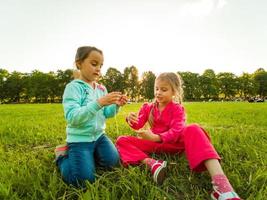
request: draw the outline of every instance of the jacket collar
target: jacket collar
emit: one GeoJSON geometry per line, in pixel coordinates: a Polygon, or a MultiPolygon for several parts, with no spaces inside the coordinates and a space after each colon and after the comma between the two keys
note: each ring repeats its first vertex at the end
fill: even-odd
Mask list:
{"type": "MultiPolygon", "coordinates": [[[[81,84],[85,85],[85,86],[90,88],[90,89],[94,90],[94,89],[91,85],[80,79],[74,79],[73,81],[78,83],[81,84]]],[[[95,88],[95,89],[99,89],[103,91],[105,91],[105,87],[103,85],[99,84],[96,82],[94,82],[95,88]]]]}

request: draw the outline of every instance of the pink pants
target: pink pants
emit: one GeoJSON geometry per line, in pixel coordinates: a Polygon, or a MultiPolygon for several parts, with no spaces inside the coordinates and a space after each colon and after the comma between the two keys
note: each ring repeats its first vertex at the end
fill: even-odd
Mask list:
{"type": "Polygon", "coordinates": [[[140,164],[140,160],[141,161],[149,157],[148,154],[151,153],[162,153],[179,154],[184,152],[189,162],[190,169],[194,171],[199,172],[206,170],[204,163],[205,160],[212,159],[216,159],[220,160],[220,158],[210,141],[210,139],[206,131],[196,124],[193,124],[186,127],[183,132],[180,140],[176,143],[161,143],[140,139],[136,137],[132,136],[121,136],[117,139],[116,146],[120,155],[123,165],[126,166],[130,164],[135,165],[140,164]]]}

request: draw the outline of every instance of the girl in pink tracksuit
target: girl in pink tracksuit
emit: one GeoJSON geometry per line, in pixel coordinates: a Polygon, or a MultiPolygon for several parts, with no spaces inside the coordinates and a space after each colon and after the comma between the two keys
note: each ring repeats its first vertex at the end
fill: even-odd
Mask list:
{"type": "Polygon", "coordinates": [[[203,171],[207,169],[211,176],[214,190],[211,194],[212,199],[229,200],[236,200],[240,199],[233,189],[223,171],[219,162],[220,158],[210,141],[210,139],[206,131],[197,124],[187,126],[185,123],[185,113],[184,108],[181,104],[183,95],[182,82],[178,74],[174,73],[161,73],[156,79],[154,89],[155,101],[152,103],[144,103],[138,114],[134,113],[130,113],[126,119],[131,128],[135,129],[138,136],[121,136],[117,139],[116,146],[120,155],[122,162],[124,166],[131,165],[146,164],[151,171],[154,181],[159,184],[163,183],[166,173],[167,162],[162,160],[156,160],[148,156],[151,153],[170,153],[175,154],[185,152],[187,158],[189,162],[190,169],[197,172],[203,171]],[[142,129],[147,123],[150,125],[150,129],[142,129]]]}

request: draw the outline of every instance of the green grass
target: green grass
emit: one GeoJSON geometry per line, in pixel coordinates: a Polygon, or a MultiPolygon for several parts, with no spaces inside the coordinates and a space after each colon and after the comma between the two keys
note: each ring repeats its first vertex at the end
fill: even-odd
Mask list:
{"type": "MultiPolygon", "coordinates": [[[[54,157],[53,151],[55,146],[65,141],[65,123],[62,106],[58,104],[35,104],[33,105],[0,105],[0,199],[30,199],[34,200],[39,199],[85,199],[114,200],[121,199],[125,200],[138,199],[185,199],[196,200],[209,199],[209,193],[211,189],[210,178],[207,172],[199,174],[190,172],[185,156],[156,155],[154,156],[176,163],[168,171],[168,177],[161,187],[154,184],[148,172],[138,167],[131,167],[127,168],[119,167],[111,171],[98,171],[98,180],[93,184],[88,183],[86,192],[69,187],[63,182],[53,161],[54,157]]],[[[244,199],[253,200],[260,200],[267,199],[267,103],[225,102],[205,103],[184,103],[187,112],[188,124],[197,123],[204,127],[210,134],[213,144],[223,159],[221,163],[224,170],[236,190],[244,199]]],[[[129,111],[137,111],[141,104],[131,104],[122,108],[118,116],[107,121],[107,132],[113,141],[120,135],[134,134],[125,122],[125,117],[129,111]]]]}

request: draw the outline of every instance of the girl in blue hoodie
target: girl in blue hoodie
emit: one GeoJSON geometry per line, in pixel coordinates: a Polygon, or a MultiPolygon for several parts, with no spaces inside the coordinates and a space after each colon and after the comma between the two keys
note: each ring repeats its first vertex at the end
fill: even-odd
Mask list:
{"type": "Polygon", "coordinates": [[[126,97],[119,92],[114,92],[108,93],[105,87],[97,83],[97,81],[100,76],[100,71],[103,64],[103,55],[102,51],[94,47],[86,46],[78,47],[75,59],[75,63],[79,71],[79,75],[78,78],[72,81],[66,86],[63,97],[64,115],[67,121],[67,145],[60,145],[55,149],[56,157],[56,162],[62,175],[64,181],[67,183],[77,187],[84,187],[86,180],[91,182],[95,181],[96,166],[107,168],[111,168],[119,163],[119,155],[114,145],[105,133],[105,120],[116,115],[118,111],[119,106],[123,106],[127,101],[126,97]]]}

